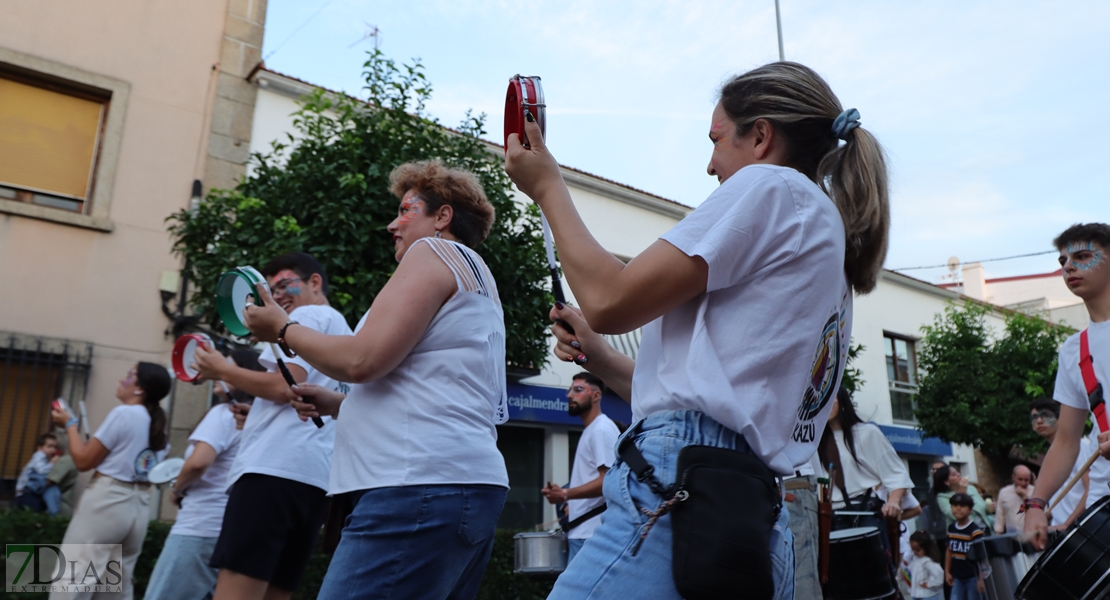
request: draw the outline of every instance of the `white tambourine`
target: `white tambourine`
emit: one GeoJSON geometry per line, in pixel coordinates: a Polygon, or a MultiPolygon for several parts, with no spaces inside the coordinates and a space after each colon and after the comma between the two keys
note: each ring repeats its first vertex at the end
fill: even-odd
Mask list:
{"type": "Polygon", "coordinates": [[[192,383],[198,379],[199,373],[193,366],[195,352],[198,346],[202,344],[211,349],[213,345],[211,338],[204,333],[191,333],[181,336],[175,343],[172,353],[172,365],[175,375],[179,380],[192,383]]]}
{"type": "Polygon", "coordinates": [[[220,317],[226,328],[234,335],[241,337],[247,337],[252,334],[243,321],[243,309],[252,302],[259,306],[264,305],[256,293],[255,285],[260,283],[268,290],[268,286],[264,277],[255,268],[248,266],[240,266],[233,270],[222,274],[217,286],[217,306],[220,317]]]}
{"type": "Polygon", "coordinates": [[[160,462],[150,469],[147,478],[149,482],[155,485],[161,485],[173,482],[178,476],[185,462],[184,458],[169,458],[160,462]]]}

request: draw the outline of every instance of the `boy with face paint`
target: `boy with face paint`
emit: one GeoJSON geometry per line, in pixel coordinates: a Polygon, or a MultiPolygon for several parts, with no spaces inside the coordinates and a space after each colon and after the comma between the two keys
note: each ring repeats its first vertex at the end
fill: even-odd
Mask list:
{"type": "MultiPolygon", "coordinates": [[[[1035,497],[1026,500],[1025,533],[1035,535],[1032,540],[1035,547],[1042,550],[1046,543],[1047,522],[1045,512],[1046,498],[1051,498],[1065,485],[1077,460],[1083,461],[1088,457],[1080,453],[1080,442],[1088,415],[1096,422],[1091,435],[1101,454],[1088,471],[1090,484],[1086,502],[1087,508],[1110,493],[1110,425],[1096,416],[1106,408],[1090,398],[1080,364],[1082,331],[1068,338],[1059,350],[1058,369],[1053,396],[1061,405],[1054,438],[1043,463],[1035,497]]],[[[1110,385],[1110,266],[1107,255],[1110,245],[1110,225],[1102,223],[1076,224],[1063,232],[1053,241],[1058,251],[1062,274],[1069,289],[1084,301],[1091,321],[1086,333],[1094,376],[1103,388],[1110,385]]]]}
{"type": "MultiPolygon", "coordinates": [[[[1050,505],[1054,502],[1059,502],[1052,512],[1053,529],[1064,529],[1072,523],[1085,508],[1090,482],[1089,474],[1084,474],[1080,481],[1061,499],[1059,493],[1051,500],[1050,505]]],[[[1047,398],[1041,398],[1030,403],[1030,420],[1032,429],[1051,445],[1057,435],[1060,403],[1047,398]]],[[[1068,477],[1069,481],[1081,468],[1093,450],[1088,439],[1085,437],[1080,439],[1080,450],[1076,461],[1068,477]]]]}

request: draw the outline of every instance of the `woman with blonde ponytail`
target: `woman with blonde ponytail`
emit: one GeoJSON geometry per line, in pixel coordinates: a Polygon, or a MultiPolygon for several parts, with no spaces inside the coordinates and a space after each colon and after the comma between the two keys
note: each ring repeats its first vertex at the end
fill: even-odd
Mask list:
{"type": "MultiPolygon", "coordinates": [[[[164,457],[168,450],[165,413],[159,403],[170,392],[172,380],[166,369],[158,364],[139,362],[118,383],[116,398],[121,402],[107,416],[94,435],[86,442],[78,432],[78,420],[62,408],[53,408],[52,419],[57,426],[64,427],[74,464],[81,471],[95,470],[91,481],[81,497],[64,536],[63,544],[80,544],[72,550],[81,554],[71,556],[71,549],[66,549],[68,559],[82,565],[105,565],[110,560],[122,561],[114,574],[102,574],[100,583],[86,572],[88,585],[74,586],[75,594],[55,588],[50,598],[90,598],[94,597],[131,598],[133,593],[132,578],[137,559],[141,551],[150,517],[150,484],[146,478],[150,468],[164,457]],[[109,556],[106,545],[121,545],[122,556],[109,556]]],[[[76,583],[82,584],[82,573],[75,573],[76,583]]]]}
{"type": "Polygon", "coordinates": [[[526,113],[528,148],[510,134],[505,168],[519,189],[539,204],[551,223],[565,274],[582,310],[557,304],[550,315],[572,325],[575,333],[555,323],[556,357],[583,365],[631,402],[636,423],[621,437],[619,460],[603,481],[608,508],[603,522],[559,579],[550,598],[794,598],[794,555],[788,515],[775,495],[755,489],[775,475],[791,474],[814,454],[842,376],[852,325],[852,295],[873,290],[885,255],[889,217],[886,168],[879,143],[860,124],[859,111],[844,109],[827,84],[811,68],[779,61],[730,79],[722,88],[707,131],[713,147],[707,171],[722,184],[699,207],[628,264],[613,257],[592,236],[578,214],[538,126],[526,113]],[[725,475],[702,481],[700,490],[685,492],[699,476],[680,457],[687,448],[696,448],[725,475]],[[598,333],[620,334],[644,327],[637,362],[613,350],[598,333]],[[708,497],[715,506],[737,506],[736,512],[694,509],[708,497]],[[732,487],[717,485],[723,479],[751,483],[732,487]]]}

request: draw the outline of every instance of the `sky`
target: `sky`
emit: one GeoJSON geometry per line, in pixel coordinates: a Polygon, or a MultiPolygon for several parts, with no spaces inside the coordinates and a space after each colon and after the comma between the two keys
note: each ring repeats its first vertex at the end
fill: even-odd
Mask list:
{"type": "MultiPolygon", "coordinates": [[[[945,264],[952,255],[965,262],[1051,251],[1054,236],[1074,222],[1110,221],[1110,11],[1110,2],[928,2],[780,0],[785,57],[813,68],[827,80],[846,108],[858,108],[862,124],[884,144],[891,174],[891,237],[886,266],[893,269],[945,264]]],[[[705,172],[712,147],[707,136],[718,88],[728,77],[778,59],[774,0],[594,2],[573,0],[516,2],[474,1],[269,0],[263,55],[268,68],[332,89],[362,96],[362,65],[376,40],[362,38],[376,25],[381,51],[401,64],[419,59],[434,89],[427,111],[447,126],[458,126],[467,110],[487,114],[488,138],[500,142],[506,84],[513,74],[541,75],[548,106],[547,146],[561,163],[691,206],[698,206],[718,184],[705,172]]],[[[1058,268],[1054,254],[985,263],[987,278],[1049,272],[1058,268]]],[[[934,282],[944,281],[948,268],[904,270],[907,275],[934,282]]]]}

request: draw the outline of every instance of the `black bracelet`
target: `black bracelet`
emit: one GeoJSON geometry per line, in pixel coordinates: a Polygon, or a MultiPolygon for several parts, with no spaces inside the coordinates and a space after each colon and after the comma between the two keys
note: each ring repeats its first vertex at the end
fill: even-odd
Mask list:
{"type": "Polygon", "coordinates": [[[290,325],[295,325],[300,324],[294,320],[290,320],[280,329],[278,336],[278,344],[284,354],[289,358],[293,358],[297,356],[295,352],[290,349],[285,340],[285,335],[287,330],[290,325]]]}

